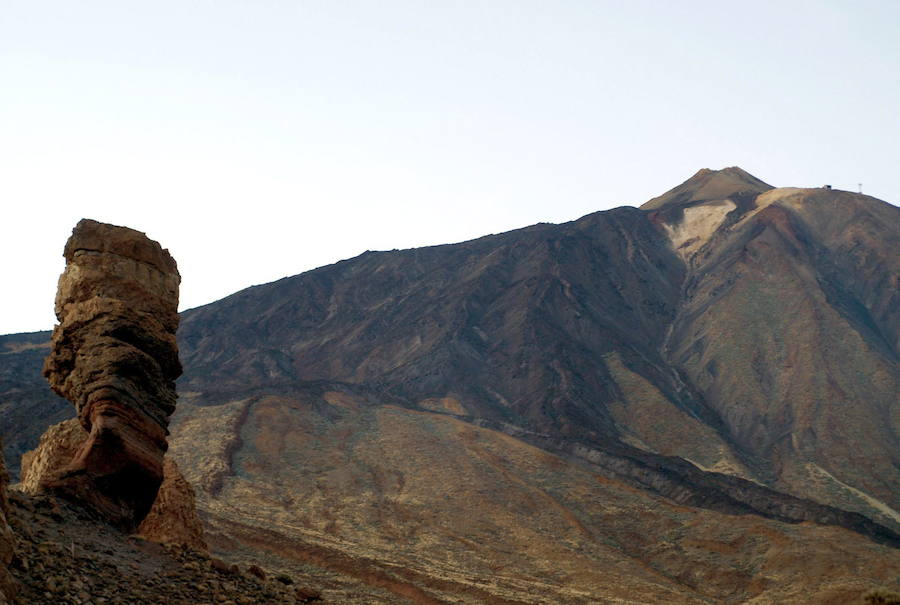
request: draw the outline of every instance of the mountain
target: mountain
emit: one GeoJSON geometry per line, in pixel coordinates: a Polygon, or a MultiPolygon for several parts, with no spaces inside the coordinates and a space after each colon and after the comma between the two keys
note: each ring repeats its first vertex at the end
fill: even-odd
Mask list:
{"type": "Polygon", "coordinates": [[[640,207],[645,210],[658,210],[665,207],[684,205],[691,202],[732,199],[741,196],[753,197],[774,188],[740,168],[735,166],[716,171],[704,168],[700,170],[688,180],[658,197],[651,199],[640,207]]]}
{"type": "MultiPolygon", "coordinates": [[[[828,189],[774,188],[737,167],[700,173],[644,206],[616,208],[560,225],[543,224],[454,245],[372,253],[241,292],[183,314],[178,340],[184,367],[170,449],[195,488],[211,548],[223,557],[330,571],[415,603],[674,602],[847,602],[868,587],[897,581],[900,516],[900,424],[898,352],[900,345],[900,209],[870,197],[828,189]]],[[[67,413],[40,385],[38,367],[48,334],[0,337],[0,416],[10,464],[37,439],[19,430],[23,418],[56,418],[67,413]]],[[[331,593],[340,602],[362,602],[346,591],[331,593]]]]}
{"type": "Polygon", "coordinates": [[[23,453],[36,447],[41,436],[48,426],[74,416],[74,410],[71,405],[52,391],[41,373],[43,363],[50,350],[50,332],[31,333],[0,336],[0,424],[2,435],[4,455],[11,475],[17,479],[19,475],[19,461],[23,453]]]}

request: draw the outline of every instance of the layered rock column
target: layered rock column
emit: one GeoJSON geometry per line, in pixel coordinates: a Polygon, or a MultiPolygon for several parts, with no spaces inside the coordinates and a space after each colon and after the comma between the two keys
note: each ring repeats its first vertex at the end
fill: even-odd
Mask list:
{"type": "Polygon", "coordinates": [[[44,374],[54,391],[75,405],[79,421],[89,435],[68,465],[40,479],[41,487],[92,507],[122,529],[134,530],[150,509],[162,480],[168,421],[176,405],[175,380],[181,373],[176,341],[179,275],[175,261],[159,244],[138,231],[85,219],[78,223],[65,247],[66,268],[59,280],[55,309],[59,324],[54,328],[51,352],[45,361],[44,374]]]}

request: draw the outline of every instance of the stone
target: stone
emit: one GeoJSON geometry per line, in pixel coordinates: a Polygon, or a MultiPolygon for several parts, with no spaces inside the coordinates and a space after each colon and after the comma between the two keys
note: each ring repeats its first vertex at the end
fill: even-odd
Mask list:
{"type": "Polygon", "coordinates": [[[232,574],[233,572],[231,564],[217,558],[212,558],[210,561],[210,567],[214,570],[220,573],[227,574],[232,574]]]}
{"type": "Polygon", "coordinates": [[[41,481],[56,473],[73,459],[80,448],[87,439],[88,435],[77,418],[72,418],[49,427],[42,435],[38,447],[22,455],[21,462],[21,478],[19,486],[26,493],[35,494],[41,491],[41,481]]]}
{"type": "Polygon", "coordinates": [[[255,564],[251,564],[247,569],[247,572],[252,575],[263,581],[267,580],[267,574],[262,568],[255,564]]]}
{"type": "Polygon", "coordinates": [[[40,487],[92,508],[127,532],[135,529],[150,509],[163,478],[163,460],[167,447],[168,422],[176,403],[175,379],[182,373],[175,336],[179,320],[177,310],[180,278],[175,261],[159,244],[138,231],[85,219],[77,224],[65,247],[66,268],[59,280],[55,309],[59,324],[54,328],[50,353],[45,361],[43,372],[54,391],[74,404],[79,422],[89,435],[69,463],[52,476],[41,476],[40,487]]]}
{"type": "Polygon", "coordinates": [[[264,569],[258,565],[252,565],[247,568],[247,572],[252,576],[255,576],[264,582],[266,579],[266,573],[264,569]]]}
{"type": "MultiPolygon", "coordinates": [[[[204,537],[202,524],[197,514],[194,490],[181,473],[176,462],[168,455],[164,460],[164,476],[151,510],[136,530],[139,537],[149,541],[186,547],[202,553],[209,553],[204,537]]],[[[22,463],[20,489],[31,494],[40,492],[42,478],[56,475],[73,457],[89,436],[77,419],[73,418],[49,427],[42,436],[38,448],[22,455],[22,463]]]]}
{"type": "Polygon", "coordinates": [[[168,455],[164,461],[164,477],[156,498],[150,511],[138,528],[138,534],[145,539],[157,542],[181,545],[207,554],[208,548],[204,536],[202,524],[197,514],[194,490],[181,473],[176,462],[168,455]]]}
{"type": "Polygon", "coordinates": [[[321,600],[321,594],[319,591],[309,588],[305,588],[301,587],[296,589],[295,595],[297,600],[302,603],[308,603],[321,600]]]}

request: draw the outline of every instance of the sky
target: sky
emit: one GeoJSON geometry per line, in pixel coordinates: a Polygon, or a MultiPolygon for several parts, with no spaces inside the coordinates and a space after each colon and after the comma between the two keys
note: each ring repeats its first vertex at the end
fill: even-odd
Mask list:
{"type": "Polygon", "coordinates": [[[64,243],[78,219],[85,217],[142,230],[173,253],[182,275],[181,309],[204,305],[241,289],[373,251],[457,242],[542,222],[567,222],[590,212],[643,202],[686,180],[699,169],[737,165],[775,186],[833,186],[900,203],[900,2],[835,1],[725,2],[438,0],[430,1],[162,0],[0,0],[0,278],[3,288],[0,334],[50,329],[64,243]]]}

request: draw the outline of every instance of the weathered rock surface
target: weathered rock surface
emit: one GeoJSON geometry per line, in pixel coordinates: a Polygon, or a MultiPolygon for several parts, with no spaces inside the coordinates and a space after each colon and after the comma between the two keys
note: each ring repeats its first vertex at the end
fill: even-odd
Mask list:
{"type": "Polygon", "coordinates": [[[41,437],[37,448],[23,454],[21,460],[20,482],[19,487],[24,491],[31,494],[35,494],[41,491],[41,485],[48,477],[55,476],[72,461],[79,449],[87,439],[88,435],[76,417],[48,427],[41,437]]]}
{"type": "MultiPolygon", "coordinates": [[[[196,511],[194,490],[181,473],[176,462],[170,456],[164,459],[164,477],[151,510],[137,529],[137,533],[146,540],[186,547],[201,552],[208,552],[201,522],[196,511]]],[[[29,494],[38,494],[42,489],[42,482],[44,478],[58,475],[61,469],[67,466],[89,436],[78,420],[73,418],[49,427],[42,437],[38,448],[22,455],[21,482],[17,488],[29,494]]]]}
{"type": "Polygon", "coordinates": [[[88,437],[70,463],[53,476],[41,477],[41,486],[63,496],[83,502],[123,529],[133,530],[150,509],[162,479],[168,420],[175,408],[176,396],[174,381],[181,373],[175,334],[179,320],[177,312],[179,277],[176,264],[167,251],[138,231],[88,220],[79,221],[65,247],[66,269],[60,278],[55,309],[60,323],[54,328],[51,351],[44,364],[44,374],[54,391],[72,402],[88,437]]]}
{"type": "Polygon", "coordinates": [[[197,514],[193,487],[186,481],[174,459],[166,457],[164,463],[164,478],[151,510],[138,528],[138,534],[145,539],[156,542],[179,545],[201,552],[209,552],[204,536],[202,524],[197,514]]]}
{"type": "Polygon", "coordinates": [[[6,603],[15,593],[15,583],[8,569],[15,553],[15,539],[8,521],[10,511],[7,490],[9,478],[2,453],[0,453],[0,604],[6,603]]]}

